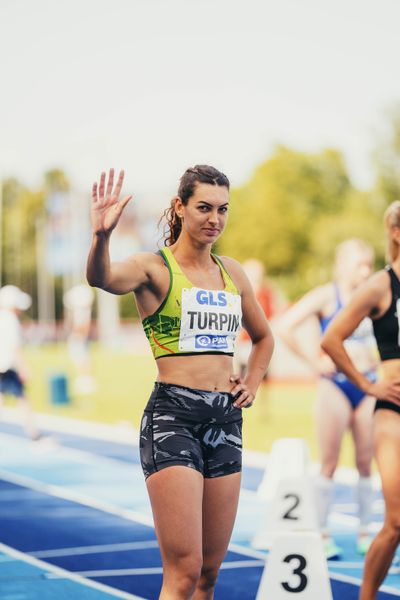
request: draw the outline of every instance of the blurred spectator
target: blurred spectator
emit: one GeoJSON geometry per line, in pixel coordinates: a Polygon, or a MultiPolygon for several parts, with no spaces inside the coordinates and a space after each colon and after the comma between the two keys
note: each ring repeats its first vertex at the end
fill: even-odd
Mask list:
{"type": "Polygon", "coordinates": [[[85,284],[81,284],[75,286],[66,292],[63,299],[66,310],[66,318],[68,330],[68,347],[70,355],[77,368],[78,374],[74,384],[74,388],[77,393],[85,394],[89,394],[95,391],[96,387],[96,383],[92,373],[91,362],[89,350],[89,343],[91,320],[91,315],[94,298],[93,290],[85,284]]]}
{"type": "Polygon", "coordinates": [[[33,415],[30,403],[25,393],[25,384],[28,378],[28,369],[22,355],[22,331],[19,318],[20,313],[28,309],[31,305],[31,297],[14,285],[6,285],[0,289],[0,408],[3,403],[3,396],[9,395],[18,399],[24,414],[24,428],[27,435],[35,441],[41,437],[34,423],[33,415]]]}
{"type": "MultiPolygon", "coordinates": [[[[353,238],[340,243],[335,250],[334,277],[332,281],[314,288],[297,301],[281,318],[276,331],[293,354],[309,366],[318,378],[315,412],[316,430],[320,453],[320,470],[315,482],[317,516],[324,543],[325,553],[328,558],[338,557],[343,551],[336,543],[329,530],[328,522],[334,488],[334,475],[339,462],[340,452],[345,433],[349,430],[353,440],[355,452],[355,460],[359,476],[357,488],[359,519],[357,550],[362,555],[366,554],[370,544],[369,528],[372,521],[372,514],[374,493],[371,475],[371,463],[373,455],[373,421],[374,399],[358,387],[336,368],[330,357],[321,351],[320,341],[328,326],[366,282],[372,272],[374,255],[372,247],[361,239],[353,238]],[[298,329],[312,318],[319,326],[319,339],[303,335],[298,329]]],[[[359,318],[357,330],[345,339],[346,351],[357,368],[372,382],[376,381],[376,369],[378,365],[377,350],[371,320],[359,318]]]]}
{"type": "MultiPolygon", "coordinates": [[[[286,303],[283,296],[277,288],[266,279],[266,271],[262,262],[257,259],[247,259],[242,265],[253,287],[257,300],[261,306],[267,319],[270,320],[286,306],[286,303]]],[[[245,329],[242,329],[237,339],[235,351],[235,360],[237,372],[243,377],[245,373],[252,344],[249,336],[245,329]]],[[[264,376],[264,382],[267,378],[267,371],[264,376]]]]}

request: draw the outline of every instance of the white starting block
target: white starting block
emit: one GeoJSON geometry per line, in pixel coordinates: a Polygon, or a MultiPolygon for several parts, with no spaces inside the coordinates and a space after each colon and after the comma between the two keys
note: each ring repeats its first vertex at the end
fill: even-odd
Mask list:
{"type": "Polygon", "coordinates": [[[315,497],[310,478],[306,474],[302,477],[283,478],[279,483],[274,498],[266,515],[266,530],[273,532],[300,531],[317,531],[318,529],[315,506],[315,497]]]}
{"type": "Polygon", "coordinates": [[[281,534],[276,538],[270,551],[257,593],[256,600],[298,600],[333,600],[326,561],[320,534],[313,532],[292,532],[281,534]]]}
{"type": "Polygon", "coordinates": [[[260,527],[252,541],[252,546],[259,549],[269,549],[278,533],[290,531],[318,531],[314,492],[309,473],[309,458],[308,449],[304,440],[292,438],[278,440],[274,443],[266,471],[261,485],[262,489],[261,497],[265,499],[265,509],[264,518],[260,527]]]}
{"type": "Polygon", "coordinates": [[[309,459],[309,452],[306,442],[301,438],[281,438],[273,443],[264,475],[261,483],[257,491],[258,496],[268,501],[273,498],[279,481],[284,477],[301,477],[308,471],[309,459]]]}

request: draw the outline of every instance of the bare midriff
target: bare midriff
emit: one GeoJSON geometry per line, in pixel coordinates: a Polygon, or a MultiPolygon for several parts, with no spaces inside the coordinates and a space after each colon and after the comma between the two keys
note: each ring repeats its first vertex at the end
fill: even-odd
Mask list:
{"type": "Polygon", "coordinates": [[[387,381],[396,380],[400,379],[400,359],[393,359],[387,360],[382,362],[381,364],[383,379],[387,381]]]}
{"type": "Polygon", "coordinates": [[[229,380],[234,373],[233,368],[233,361],[231,356],[222,354],[220,355],[205,355],[175,356],[159,358],[156,362],[158,369],[158,374],[157,381],[199,389],[210,391],[230,392],[233,388],[235,384],[229,380]]]}

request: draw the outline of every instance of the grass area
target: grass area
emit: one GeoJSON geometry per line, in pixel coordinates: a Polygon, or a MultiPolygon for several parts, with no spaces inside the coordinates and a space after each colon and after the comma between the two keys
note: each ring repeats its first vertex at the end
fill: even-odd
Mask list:
{"type": "MultiPolygon", "coordinates": [[[[128,422],[138,429],[144,407],[150,394],[156,375],[156,367],[151,356],[136,355],[126,352],[108,351],[98,345],[92,348],[93,368],[97,381],[97,389],[95,393],[86,396],[73,394],[74,366],[64,345],[56,345],[27,349],[26,356],[32,375],[28,390],[35,410],[62,416],[109,423],[128,422]],[[53,373],[63,373],[68,377],[71,401],[68,405],[55,405],[50,402],[49,379],[53,373]]],[[[302,437],[307,440],[313,458],[317,460],[318,454],[314,430],[313,413],[313,406],[315,398],[315,388],[314,384],[272,383],[261,387],[253,407],[244,411],[244,446],[249,449],[261,451],[269,451],[274,440],[283,437],[302,437]]],[[[346,436],[342,450],[341,463],[349,466],[353,464],[353,452],[350,436],[346,436]]]]}

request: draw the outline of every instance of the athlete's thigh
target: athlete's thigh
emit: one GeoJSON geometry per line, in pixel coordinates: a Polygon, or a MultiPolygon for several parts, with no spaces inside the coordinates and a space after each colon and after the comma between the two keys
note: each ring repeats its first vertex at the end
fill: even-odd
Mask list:
{"type": "Polygon", "coordinates": [[[204,482],[203,505],[203,563],[206,568],[215,565],[219,566],[223,559],[230,539],[236,515],[240,491],[241,473],[239,472],[224,476],[212,478],[205,478],[204,482]]]}
{"type": "Polygon", "coordinates": [[[202,547],[202,513],[203,479],[202,474],[191,468],[184,466],[171,466],[149,476],[146,482],[152,508],[157,536],[164,562],[176,562],[181,558],[190,556],[201,557],[202,547]]]}
{"type": "Polygon", "coordinates": [[[349,426],[352,418],[352,408],[349,401],[341,390],[331,381],[325,378],[321,378],[318,385],[317,396],[315,410],[317,433],[322,454],[326,453],[330,455],[338,453],[343,435],[345,431],[349,426]]]}
{"type": "Polygon", "coordinates": [[[400,519],[400,414],[389,410],[381,409],[375,412],[374,419],[374,443],[375,455],[382,483],[382,491],[384,496],[386,508],[386,517],[400,519]]]}
{"type": "Polygon", "coordinates": [[[373,450],[373,421],[374,407],[376,400],[370,396],[366,396],[360,403],[353,412],[351,428],[356,449],[356,453],[367,453],[372,460],[373,450]]]}

